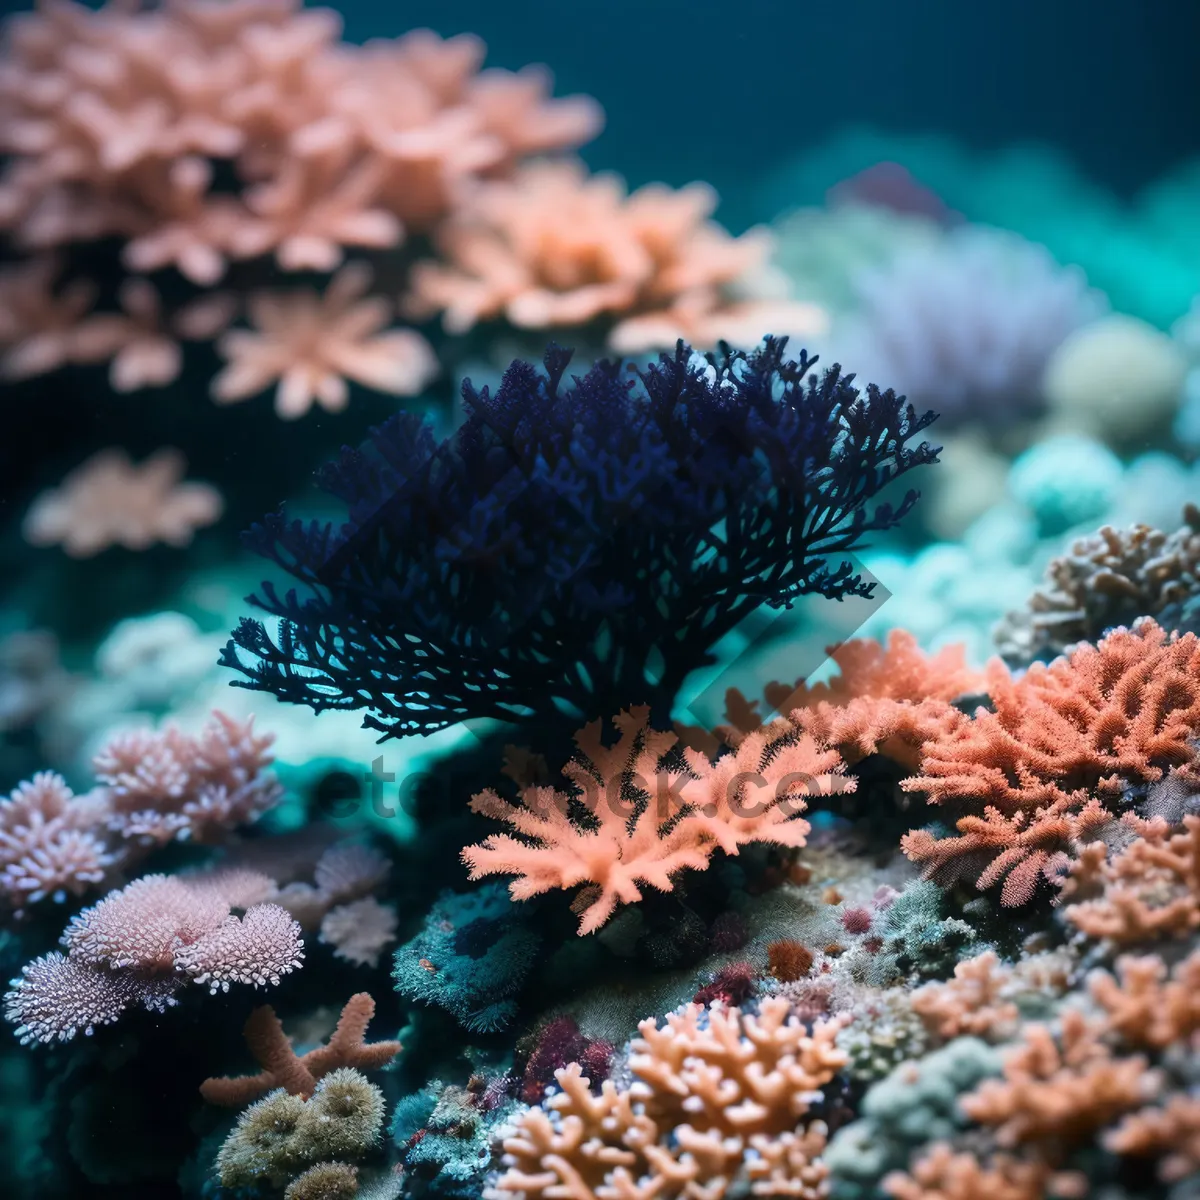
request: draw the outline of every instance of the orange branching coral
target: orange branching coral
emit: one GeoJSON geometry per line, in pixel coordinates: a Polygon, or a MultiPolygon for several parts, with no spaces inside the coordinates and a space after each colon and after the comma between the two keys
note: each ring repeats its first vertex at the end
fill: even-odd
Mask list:
{"type": "Polygon", "coordinates": [[[496,834],[462,852],[473,880],[491,874],[514,874],[509,893],[520,900],[553,889],[590,884],[578,897],[581,935],[594,931],[607,921],[618,904],[641,900],[640,884],[671,891],[673,873],[686,868],[704,870],[717,848],[735,855],[741,845],[758,842],[795,847],[804,845],[810,825],[799,817],[806,795],[851,790],[854,782],[841,777],[841,759],[782,723],[749,736],[736,751],[713,762],[696,750],[682,748],[679,766],[665,764],[664,758],[676,745],[675,735],[648,729],[649,709],[642,706],[621,714],[614,722],[620,736],[613,747],[604,745],[598,720],[576,735],[580,756],[562,771],[572,786],[571,794],[536,786],[523,789],[520,803],[514,805],[489,789],[474,798],[471,809],[509,824],[519,836],[496,834]],[[573,801],[586,807],[591,818],[587,825],[569,815],[573,801]]]}
{"type": "Polygon", "coordinates": [[[1168,1097],[1162,1108],[1150,1107],[1129,1115],[1105,1137],[1104,1144],[1110,1150],[1121,1155],[1158,1158],[1158,1176],[1166,1183],[1173,1183],[1200,1170],[1200,1099],[1186,1094],[1177,1093],[1168,1097]]]}
{"type": "Polygon", "coordinates": [[[1042,1164],[1025,1162],[999,1155],[990,1167],[985,1167],[971,1153],[956,1153],[946,1143],[936,1143],[912,1166],[911,1173],[891,1172],[882,1181],[883,1189],[896,1200],[999,1200],[1044,1200],[1049,1172],[1042,1164]]]}
{"type": "Polygon", "coordinates": [[[412,330],[396,329],[380,333],[391,319],[390,305],[380,297],[366,297],[372,274],[362,263],[343,267],[321,295],[310,289],[282,293],[258,292],[247,300],[254,331],[232,329],[220,339],[219,349],[230,362],[212,382],[212,394],[219,403],[239,402],[278,381],[274,405],[279,416],[292,420],[305,414],[315,401],[330,412],[345,409],[349,398],[347,378],[385,393],[415,395],[437,372],[436,360],[426,341],[412,330]]]}
{"type": "Polygon", "coordinates": [[[627,196],[623,182],[611,174],[588,177],[580,163],[534,163],[511,180],[484,184],[437,236],[445,263],[425,262],[414,271],[410,312],[423,317],[439,312],[448,331],[463,332],[483,320],[501,316],[526,329],[581,324],[600,316],[624,319],[611,330],[610,343],[622,353],[671,344],[681,335],[702,348],[749,321],[756,326],[747,341],[756,344],[777,314],[794,332],[815,333],[825,328],[824,314],[810,305],[796,312],[781,304],[724,312],[724,289],[761,263],[769,246],[760,232],[734,239],[708,219],[717,201],[710,188],[696,183],[678,191],[651,184],[627,196]]]}
{"type": "Polygon", "coordinates": [[[1200,644],[1194,634],[1170,635],[1149,619],[1130,629],[1118,629],[1096,645],[1084,645],[1049,665],[1035,664],[1021,679],[1014,679],[998,661],[989,665],[986,689],[995,707],[925,745],[919,774],[903,783],[905,789],[923,792],[934,802],[969,809],[958,823],[959,837],[938,839],[923,831],[909,833],[902,844],[909,857],[925,866],[927,875],[945,877],[985,866],[977,885],[985,889],[1007,876],[1001,899],[1008,906],[1028,901],[1041,875],[1053,876],[1067,861],[1061,856],[1074,843],[1086,843],[1108,819],[1130,784],[1157,782],[1169,768],[1193,761],[1192,741],[1200,730],[1200,644]]]}
{"type": "Polygon", "coordinates": [[[1151,941],[1157,938],[1183,936],[1200,927],[1200,817],[1186,815],[1183,831],[1173,833],[1163,820],[1135,823],[1141,835],[1108,861],[1108,847],[1100,841],[1084,847],[1063,893],[1086,895],[1099,888],[1100,895],[1068,905],[1065,917],[1089,937],[1122,945],[1151,941]]]}
{"type": "Polygon", "coordinates": [[[928,655],[922,651],[915,637],[906,631],[897,629],[889,633],[886,645],[870,639],[853,639],[827,650],[841,672],[830,681],[809,685],[801,682],[781,694],[786,685],[775,683],[768,685],[767,700],[782,713],[797,708],[812,708],[823,703],[842,705],[861,697],[914,702],[930,699],[950,701],[983,690],[983,676],[966,665],[964,646],[952,645],[928,655]]]}
{"type": "Polygon", "coordinates": [[[952,980],[927,984],[912,994],[912,1006],[930,1032],[940,1039],[948,1040],[965,1034],[1002,1040],[1014,1032],[1018,1014],[1017,1006],[1005,996],[1005,989],[1012,981],[1012,970],[1001,963],[994,951],[987,952],[956,964],[952,980]]]}
{"type": "Polygon", "coordinates": [[[1176,1043],[1186,1043],[1200,1028],[1200,950],[1172,967],[1168,977],[1167,965],[1156,955],[1120,958],[1117,963],[1119,981],[1105,971],[1094,972],[1088,981],[1092,998],[1108,1013],[1108,1028],[1126,1043],[1135,1047],[1162,1050],[1176,1043]]]}
{"type": "Polygon", "coordinates": [[[1083,1143],[1122,1114],[1140,1106],[1152,1097],[1159,1081],[1143,1056],[1115,1058],[1100,1036],[1104,1028],[1077,1011],[1069,1009],[1063,1012],[1059,1039],[1043,1024],[1025,1026],[1022,1043],[1006,1053],[1003,1080],[987,1080],[974,1092],[962,1098],[960,1107],[973,1120],[993,1128],[1000,1146],[1032,1145],[1051,1160],[1083,1143]]]}
{"type": "Polygon", "coordinates": [[[353,995],[344,1007],[336,1028],[328,1043],[298,1057],[272,1008],[266,1005],[254,1009],[245,1024],[244,1035],[249,1049],[264,1070],[253,1076],[208,1078],[200,1086],[201,1095],[211,1103],[229,1107],[241,1107],[273,1089],[282,1088],[292,1095],[312,1096],[318,1080],[343,1066],[370,1071],[385,1066],[401,1051],[401,1045],[395,1041],[364,1043],[366,1029],[375,1011],[375,1001],[366,992],[353,995]]]}
{"type": "Polygon", "coordinates": [[[22,528],[27,541],[40,546],[60,544],[71,557],[89,557],[114,544],[138,551],[158,542],[180,547],[190,543],[197,528],[216,522],[223,508],[220,492],[205,483],[180,483],[186,465],[178,451],[163,448],[135,467],[123,451],[113,449],[100,452],[68,474],[59,487],[40,494],[27,513],[22,528]]]}
{"type": "Polygon", "coordinates": [[[749,1194],[819,1200],[828,1193],[827,1172],[820,1160],[827,1132],[822,1122],[802,1124],[816,1091],[830,1081],[847,1059],[834,1043],[843,1021],[817,1022],[811,1032],[790,1014],[787,1000],[769,997],[756,1016],[729,1009],[692,1005],[668,1016],[662,1029],[653,1019],[642,1022],[629,1059],[634,1082],[626,1091],[608,1080],[594,1096],[576,1063],[555,1072],[561,1091],[519,1117],[503,1142],[504,1168],[495,1186],[485,1191],[485,1200],[543,1200],[567,1194],[580,1200],[615,1196],[718,1200],[728,1195],[749,1194]]]}
{"type": "MultiPolygon", "coordinates": [[[[969,720],[950,703],[954,698],[982,690],[982,676],[966,667],[964,648],[955,645],[925,656],[912,635],[902,630],[891,631],[886,646],[871,639],[853,639],[826,651],[840,668],[840,674],[829,681],[810,685],[801,680],[791,686],[777,681],[766,685],[764,696],[767,709],[784,715],[821,744],[837,748],[845,760],[851,764],[872,754],[883,754],[909,769],[917,768],[924,743],[948,736],[969,720]]],[[[722,739],[732,746],[763,723],[757,701],[748,701],[736,688],[726,693],[726,723],[717,729],[722,739]]]]}

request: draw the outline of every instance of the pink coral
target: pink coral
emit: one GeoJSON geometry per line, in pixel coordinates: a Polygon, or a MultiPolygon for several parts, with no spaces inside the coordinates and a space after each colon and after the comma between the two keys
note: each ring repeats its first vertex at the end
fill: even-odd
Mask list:
{"type": "Polygon", "coordinates": [[[393,906],[382,904],[371,896],[332,908],[324,917],[320,927],[320,940],[333,946],[336,957],[361,966],[376,966],[385,947],[396,940],[398,917],[393,906]]]}
{"type": "Polygon", "coordinates": [[[704,870],[717,848],[735,855],[741,845],[758,842],[786,846],[803,846],[810,826],[797,815],[805,806],[804,795],[852,790],[853,782],[840,776],[841,762],[835,752],[824,752],[783,724],[747,737],[737,751],[713,762],[695,750],[684,749],[684,769],[666,768],[661,760],[676,743],[675,735],[648,729],[649,709],[642,706],[621,714],[614,722],[620,736],[612,748],[603,743],[600,722],[593,722],[575,736],[581,757],[563,768],[575,798],[592,812],[597,826],[585,829],[568,816],[572,797],[548,787],[524,788],[520,804],[513,804],[488,790],[473,799],[472,809],[506,823],[520,835],[496,834],[462,852],[473,879],[494,874],[515,875],[509,891],[515,899],[525,899],[549,890],[586,884],[573,906],[581,913],[579,934],[591,933],[605,923],[619,904],[641,900],[640,884],[670,892],[674,873],[684,868],[704,870]],[[632,809],[625,798],[624,786],[634,785],[644,796],[632,809]]]}
{"type": "Polygon", "coordinates": [[[69,894],[78,896],[102,880],[116,859],[109,849],[101,827],[108,811],[103,799],[96,796],[76,796],[59,775],[44,771],[28,782],[19,784],[7,798],[0,801],[0,890],[17,911],[50,895],[61,902],[69,894]]]}
{"type": "MultiPolygon", "coordinates": [[[[444,40],[427,29],[360,47],[340,42],[341,19],[329,9],[302,9],[299,0],[212,4],[204,0],[177,0],[148,10],[114,1],[96,11],[71,3],[42,1],[35,12],[8,20],[0,81],[0,228],[36,254],[111,237],[122,240],[121,264],[133,272],[173,268],[202,289],[217,283],[234,260],[273,258],[282,270],[335,270],[349,250],[395,248],[410,229],[430,229],[463,204],[481,180],[507,175],[529,155],[565,150],[591,138],[602,124],[598,105],[584,97],[552,99],[546,70],[478,71],[485,47],[470,35],[444,40]]],[[[114,356],[113,383],[122,388],[164,382],[179,372],[178,315],[149,311],[145,280],[126,315],[101,314],[84,320],[94,289],[73,283],[52,294],[56,261],[38,257],[27,274],[10,319],[0,310],[0,342],[6,346],[5,373],[30,375],[77,360],[114,356]]],[[[359,305],[360,330],[351,353],[367,385],[405,394],[417,390],[430,369],[428,351],[415,333],[399,329],[362,345],[364,337],[382,327],[359,305]]],[[[337,377],[355,373],[342,361],[314,389],[326,405],[336,405],[337,377]]]]}
{"type": "MultiPolygon", "coordinates": [[[[43,771],[0,801],[0,895],[17,913],[46,897],[79,896],[165,842],[175,838],[211,843],[223,840],[231,829],[254,820],[277,801],[282,792],[269,768],[271,736],[255,734],[252,724],[217,713],[195,738],[171,727],[158,732],[140,731],[117,736],[100,751],[94,764],[101,785],[77,797],[59,776],[43,771]]],[[[227,869],[221,886],[233,886],[236,873],[227,869]]],[[[353,861],[348,859],[343,874],[353,874],[353,861]]],[[[372,870],[370,863],[358,865],[360,873],[372,870]]]]}
{"type": "Polygon", "coordinates": [[[275,804],[283,792],[268,769],[272,759],[268,751],[274,736],[255,734],[252,717],[243,722],[216,712],[197,738],[169,725],[161,731],[137,731],[117,736],[102,749],[93,762],[98,779],[107,786],[111,811],[109,823],[123,837],[159,845],[173,839],[208,842],[220,839],[228,829],[252,821],[275,804]]]}
{"type": "Polygon", "coordinates": [[[181,482],[186,464],[178,451],[166,449],[157,452],[135,467],[123,451],[113,449],[100,452],[72,471],[57,488],[42,493],[27,512],[23,526],[24,537],[35,546],[61,545],[71,557],[90,557],[113,545],[140,551],[159,541],[174,546],[185,546],[191,543],[196,529],[216,522],[224,505],[217,490],[206,484],[181,482]]]}
{"type": "MultiPolygon", "coordinates": [[[[138,880],[73,918],[61,939],[69,954],[51,954],[28,964],[5,998],[5,1011],[23,1041],[69,1040],[81,1029],[90,1034],[94,1025],[110,1023],[134,1003],[162,1010],[179,988],[194,979],[215,991],[234,982],[265,986],[300,966],[303,959],[299,926],[277,904],[260,904],[250,907],[242,918],[230,914],[230,896],[221,895],[220,877],[151,875],[138,880]]],[[[244,891],[246,881],[242,877],[236,885],[244,891]]]]}
{"type": "Polygon", "coordinates": [[[346,408],[349,397],[347,379],[396,395],[416,395],[437,372],[436,360],[426,341],[413,331],[398,329],[380,333],[390,319],[389,305],[380,297],[363,297],[370,284],[370,271],[361,264],[353,264],[337,274],[321,296],[310,290],[287,293],[256,293],[248,300],[249,316],[257,328],[253,331],[234,329],[222,336],[218,348],[230,362],[211,384],[214,397],[221,403],[240,401],[278,381],[274,405],[279,416],[292,420],[305,414],[315,402],[332,412],[346,408]]]}

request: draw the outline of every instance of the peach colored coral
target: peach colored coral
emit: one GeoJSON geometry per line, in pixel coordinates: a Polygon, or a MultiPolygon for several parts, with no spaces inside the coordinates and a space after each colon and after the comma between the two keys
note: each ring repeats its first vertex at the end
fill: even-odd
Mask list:
{"type": "Polygon", "coordinates": [[[23,525],[24,538],[36,546],[61,545],[68,555],[79,558],[90,557],[113,545],[141,551],[158,542],[178,547],[189,545],[197,529],[218,521],[224,505],[219,492],[208,484],[182,482],[185,466],[183,456],[173,449],[158,450],[136,467],[121,449],[103,450],[69,473],[58,487],[42,493],[28,510],[23,525]]]}
{"type": "Polygon", "coordinates": [[[1000,961],[994,951],[987,952],[956,964],[952,980],[929,983],[912,993],[912,1007],[932,1034],[943,1041],[968,1034],[1002,1041],[1014,1032],[1018,1016],[1017,1006],[1004,994],[1012,979],[1012,970],[1000,961]]]}
{"type": "Polygon", "coordinates": [[[1159,1160],[1158,1173],[1163,1183],[1173,1183],[1200,1171],[1200,1098],[1176,1092],[1162,1106],[1143,1109],[1124,1118],[1120,1125],[1105,1136],[1104,1145],[1117,1154],[1139,1157],[1152,1157],[1159,1160]]]}
{"type": "Polygon", "coordinates": [[[584,324],[600,316],[614,322],[608,337],[613,348],[625,353],[671,345],[682,335],[698,346],[711,346],[725,334],[755,344],[777,319],[784,324],[777,332],[818,333],[826,327],[825,315],[817,308],[768,301],[733,303],[723,291],[757,267],[770,249],[764,234],[757,232],[734,239],[708,219],[717,201],[710,187],[695,183],[677,191],[650,184],[627,196],[623,181],[611,175],[588,176],[580,163],[533,163],[510,180],[484,184],[436,236],[444,262],[423,262],[414,270],[408,312],[422,318],[439,312],[448,331],[462,333],[484,320],[502,317],[525,329],[584,324]]]}
{"type": "Polygon", "coordinates": [[[371,283],[371,272],[361,263],[343,267],[320,295],[312,290],[254,293],[247,302],[253,330],[231,329],[220,338],[218,349],[230,361],[212,382],[212,394],[219,403],[238,402],[277,383],[274,405],[279,416],[292,420],[305,414],[315,402],[331,412],[345,409],[349,398],[348,380],[394,395],[415,395],[437,374],[437,362],[427,342],[413,330],[385,329],[391,318],[390,305],[380,297],[365,295],[371,283]]]}
{"type": "Polygon", "coordinates": [[[1013,906],[1030,900],[1040,876],[1054,877],[1065,865],[1070,844],[1090,842],[1096,830],[1115,816],[1127,785],[1159,781],[1169,768],[1193,761],[1192,741],[1200,730],[1200,643],[1193,634],[1172,635],[1147,618],[1130,629],[1117,629],[1095,646],[1085,644],[1048,666],[1036,664],[1017,680],[998,661],[988,665],[987,690],[995,711],[978,710],[974,719],[925,745],[919,774],[903,783],[907,790],[923,792],[933,803],[968,811],[958,822],[959,837],[937,838],[922,830],[908,834],[903,843],[905,853],[941,879],[983,869],[976,884],[983,889],[1003,880],[1002,903],[1013,906]]]}
{"type": "MultiPolygon", "coordinates": [[[[427,29],[361,47],[341,42],[342,20],[331,8],[304,8],[299,0],[171,0],[150,8],[115,0],[96,10],[65,0],[41,0],[35,10],[6,20],[0,85],[0,230],[33,255],[113,237],[121,242],[121,264],[132,272],[174,269],[195,286],[208,289],[226,275],[232,262],[271,256],[282,270],[334,271],[349,251],[394,249],[411,229],[431,229],[466,202],[482,180],[509,176],[527,156],[574,148],[594,136],[603,122],[598,104],[586,97],[551,98],[552,78],[544,68],[479,71],[485,47],[469,35],[444,40],[427,29]]],[[[0,332],[6,376],[27,376],[75,361],[69,336],[92,302],[92,287],[74,280],[54,295],[43,278],[57,271],[50,259],[34,262],[32,284],[9,314],[0,285],[0,332]]],[[[124,316],[105,316],[89,327],[80,349],[90,360],[118,354],[112,377],[118,389],[165,382],[178,375],[178,348],[164,331],[175,328],[175,313],[151,313],[141,297],[124,316]]],[[[336,377],[348,374],[400,395],[416,391],[431,370],[428,351],[414,332],[398,331],[351,349],[358,374],[344,362],[310,386],[328,406],[344,404],[336,377]]],[[[301,404],[293,383],[287,411],[301,404]]]]}
{"type": "Polygon", "coordinates": [[[592,723],[575,736],[581,757],[563,768],[575,799],[586,805],[598,824],[585,830],[568,816],[572,796],[549,787],[525,787],[517,805],[488,790],[473,798],[472,810],[509,824],[519,836],[500,833],[462,851],[473,880],[492,874],[515,875],[509,889],[514,899],[525,899],[552,889],[588,885],[578,899],[581,935],[603,926],[618,904],[640,901],[642,884],[670,892],[675,872],[685,868],[704,870],[716,848],[735,854],[742,845],[758,842],[787,846],[804,846],[810,826],[800,816],[808,794],[853,790],[853,781],[841,776],[842,761],[783,723],[748,736],[736,752],[713,762],[695,750],[685,749],[683,769],[663,767],[663,758],[676,743],[675,735],[648,729],[649,709],[643,706],[621,714],[614,722],[620,736],[611,748],[602,742],[600,721],[592,723]],[[644,798],[639,807],[630,807],[623,787],[633,783],[644,798]]]}
{"type": "Polygon", "coordinates": [[[1143,1056],[1115,1058],[1101,1039],[1105,1024],[1091,1021],[1078,1010],[1064,1010],[1058,1037],[1046,1025],[1034,1024],[1024,1027],[1022,1042],[1006,1053],[1002,1080],[987,1080],[960,1101],[963,1112],[973,1120],[993,1128],[999,1145],[1008,1148],[1029,1144],[1051,1160],[1082,1144],[1118,1117],[1152,1099],[1160,1080],[1143,1056]]]}
{"type": "Polygon", "coordinates": [[[201,1095],[211,1103],[228,1107],[241,1107],[276,1088],[282,1088],[291,1095],[310,1096],[316,1088],[317,1082],[332,1071],[348,1067],[364,1071],[378,1069],[390,1062],[402,1049],[398,1041],[364,1042],[366,1030],[375,1012],[375,1002],[368,992],[352,995],[344,1006],[336,1027],[328,1042],[302,1055],[296,1054],[273,1009],[268,1004],[254,1009],[245,1022],[244,1035],[248,1048],[263,1070],[255,1075],[207,1078],[200,1086],[201,1095]]]}
{"type": "Polygon", "coordinates": [[[1076,864],[1063,895],[1082,897],[1065,909],[1065,918],[1089,937],[1123,946],[1168,937],[1182,937],[1200,927],[1200,818],[1189,814],[1183,818],[1183,831],[1175,832],[1162,820],[1136,823],[1140,835],[1109,860],[1107,845],[1101,841],[1082,847],[1076,864]]]}
{"type": "Polygon", "coordinates": [[[212,5],[199,0],[176,0],[150,12],[113,3],[95,12],[70,3],[47,4],[8,23],[6,70],[0,78],[0,147],[13,157],[0,182],[0,222],[28,244],[46,246],[116,234],[128,239],[126,254],[134,269],[149,270],[172,263],[199,284],[212,284],[230,258],[277,252],[282,266],[303,262],[335,267],[343,246],[393,247],[409,222],[419,225],[450,210],[463,187],[482,173],[503,171],[524,156],[576,146],[594,136],[602,123],[598,105],[586,98],[548,99],[552,81],[545,70],[477,72],[484,49],[475,37],[443,40],[426,29],[360,48],[339,42],[342,19],[330,9],[304,9],[294,0],[212,5]],[[215,192],[210,161],[226,162],[247,190],[242,195],[215,192]]]}
{"type": "Polygon", "coordinates": [[[1116,963],[1119,980],[1104,971],[1095,971],[1089,979],[1089,990],[1094,1001],[1107,1013],[1108,1030],[1132,1047],[1162,1050],[1176,1044],[1187,1044],[1200,1029],[1200,951],[1196,951],[1169,969],[1157,954],[1138,957],[1123,956],[1116,963]]]}
{"type": "Polygon", "coordinates": [[[1023,1162],[1001,1155],[987,1168],[971,1153],[957,1153],[946,1143],[935,1143],[912,1166],[909,1172],[890,1172],[882,1181],[883,1189],[895,1200],[994,1200],[1045,1200],[1049,1171],[1040,1164],[1023,1162]]]}
{"type": "MultiPolygon", "coordinates": [[[[893,630],[885,645],[869,639],[855,639],[826,650],[841,670],[832,680],[809,686],[802,679],[791,686],[774,680],[763,689],[766,709],[782,714],[824,746],[836,747],[849,765],[873,754],[883,754],[909,769],[916,769],[924,743],[948,735],[968,720],[950,701],[982,689],[982,676],[966,667],[963,647],[951,645],[927,657],[907,631],[893,630]]],[[[762,726],[758,701],[749,701],[736,688],[726,693],[726,723],[716,728],[721,741],[736,747],[744,735],[762,726]]],[[[715,746],[694,730],[685,731],[696,743],[715,753],[715,746]]]]}
{"type": "Polygon", "coordinates": [[[746,1179],[753,1195],[787,1195],[816,1200],[828,1193],[827,1171],[820,1159],[827,1132],[822,1122],[804,1123],[810,1104],[846,1061],[834,1042],[845,1021],[817,1022],[812,1031],[789,1014],[789,1003],[781,998],[767,998],[756,1016],[733,1008],[690,1006],[668,1016],[662,1029],[654,1019],[642,1021],[630,1052],[632,1083],[626,1090],[607,1080],[594,1096],[577,1063],[555,1072],[561,1091],[518,1116],[503,1141],[503,1170],[484,1200],[543,1200],[566,1194],[584,1200],[621,1195],[714,1200],[740,1193],[746,1179]]]}
{"type": "Polygon", "coordinates": [[[95,299],[95,287],[78,279],[56,290],[56,283],[62,273],[62,263],[54,256],[43,256],[0,269],[0,348],[4,349],[0,362],[0,375],[9,380],[22,379],[55,370],[75,360],[74,334],[80,322],[91,309],[95,299]]]}

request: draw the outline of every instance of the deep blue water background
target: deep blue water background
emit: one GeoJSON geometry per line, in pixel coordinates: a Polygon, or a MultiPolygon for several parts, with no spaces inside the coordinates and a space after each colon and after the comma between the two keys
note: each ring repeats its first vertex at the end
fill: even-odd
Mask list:
{"type": "Polygon", "coordinates": [[[723,220],[737,226],[774,215],[758,211],[742,181],[849,124],[864,123],[897,133],[940,132],[981,148],[1030,139],[1053,143],[1096,179],[1127,195],[1186,157],[1200,153],[1200,4],[1194,0],[739,0],[419,0],[397,5],[374,0],[349,0],[341,5],[348,41],[395,34],[425,24],[444,34],[475,31],[489,43],[489,64],[513,68],[539,60],[555,68],[559,94],[581,90],[598,98],[608,114],[607,129],[584,153],[591,166],[618,169],[632,182],[707,179],[721,191],[723,220]]]}

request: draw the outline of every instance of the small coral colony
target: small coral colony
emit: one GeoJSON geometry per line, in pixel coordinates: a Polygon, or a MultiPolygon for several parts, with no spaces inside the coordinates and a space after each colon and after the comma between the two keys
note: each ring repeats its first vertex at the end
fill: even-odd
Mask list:
{"type": "Polygon", "coordinates": [[[342,41],[338,14],[289,0],[167,0],[154,7],[49,0],[7,22],[0,65],[1,370],[16,404],[87,392],[90,404],[191,414],[149,457],[101,440],[59,444],[6,515],[0,664],[0,940],[10,1038],[0,1057],[7,1195],[658,1200],[751,1197],[922,1200],[1194,1197],[1200,1183],[1200,493],[1200,167],[1184,167],[1122,206],[1045,150],[972,156],[947,141],[846,135],[779,168],[760,195],[791,197],[774,225],[731,236],[708,185],[627,187],[574,157],[603,121],[590,97],[557,98],[544,68],[485,69],[478,39],[419,31],[358,46],[342,41]],[[223,406],[264,395],[311,440],[192,479],[187,459],[222,440],[223,406]],[[238,487],[260,471],[289,503],[240,521],[238,487]]]}

